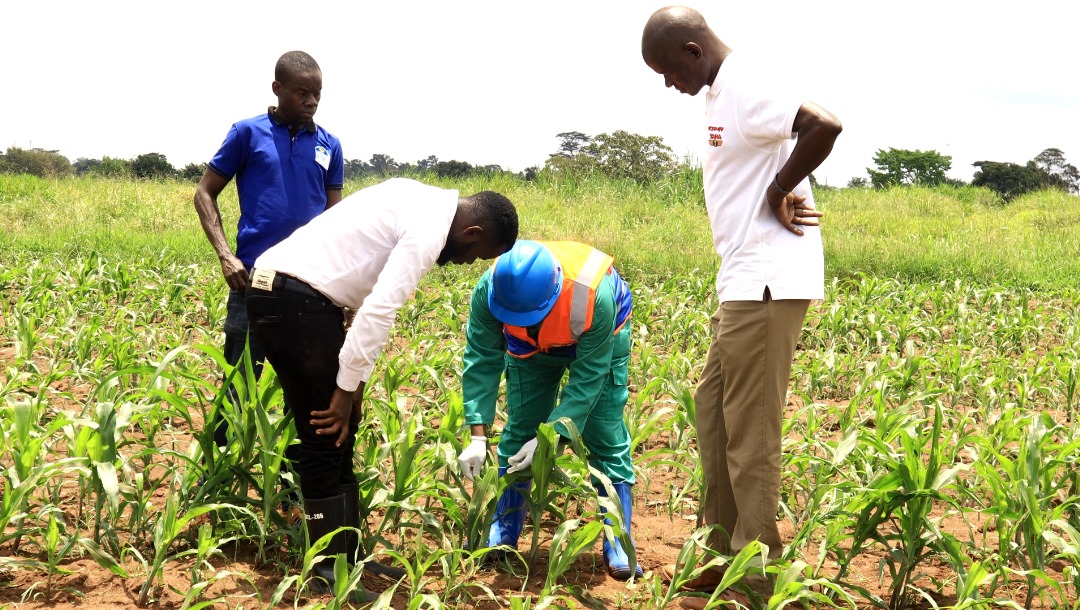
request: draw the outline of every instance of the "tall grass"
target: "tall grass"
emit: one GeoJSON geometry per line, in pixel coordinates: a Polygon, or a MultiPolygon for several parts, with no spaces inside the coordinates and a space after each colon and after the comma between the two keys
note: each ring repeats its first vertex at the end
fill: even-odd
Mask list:
{"type": "MultiPolygon", "coordinates": [[[[1052,291],[1057,286],[1075,286],[1080,273],[1080,213],[1080,197],[1052,190],[1029,194],[1003,206],[993,193],[982,188],[940,188],[848,189],[822,189],[816,197],[826,216],[822,221],[828,276],[844,278],[861,274],[914,281],[967,280],[1052,291]]],[[[418,178],[468,194],[481,190],[496,190],[507,195],[519,207],[522,236],[539,239],[574,239],[588,242],[614,255],[625,276],[659,279],[696,273],[712,276],[718,267],[700,184],[700,171],[690,170],[646,187],[627,180],[562,178],[544,173],[533,183],[505,175],[452,180],[423,175],[418,178]]],[[[0,249],[73,254],[95,251],[115,260],[155,261],[174,257],[202,264],[216,264],[192,206],[193,184],[174,181],[146,182],[92,178],[41,179],[29,176],[0,175],[0,249]]],[[[235,189],[230,183],[219,199],[227,235],[238,217],[235,189]]],[[[346,195],[379,180],[370,178],[345,185],[346,195]]]]}
{"type": "Polygon", "coordinates": [[[1053,190],[1027,194],[1003,206],[994,194],[982,188],[895,188],[884,191],[846,189],[824,193],[826,256],[830,273],[843,277],[854,273],[928,281],[960,279],[1053,290],[1057,286],[1076,286],[1080,271],[1080,214],[1080,197],[1053,190]]]}

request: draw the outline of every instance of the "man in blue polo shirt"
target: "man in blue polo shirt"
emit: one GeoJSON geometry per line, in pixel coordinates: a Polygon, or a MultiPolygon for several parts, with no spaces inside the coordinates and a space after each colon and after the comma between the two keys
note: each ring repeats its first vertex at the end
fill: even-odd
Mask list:
{"type": "MultiPolygon", "coordinates": [[[[250,340],[249,356],[257,375],[264,360],[263,352],[250,337],[244,294],[255,258],[316,216],[341,200],[344,177],[344,159],[339,140],[313,121],[321,97],[322,75],[320,67],[310,55],[301,51],[290,51],[278,58],[272,88],[279,104],[260,115],[234,123],[219,150],[209,163],[194,194],[194,203],[204,231],[219,258],[224,278],[230,289],[225,324],[224,357],[231,366],[239,363],[250,340]],[[240,212],[234,254],[225,235],[218,203],[218,195],[235,176],[240,212]]],[[[227,427],[222,419],[216,423],[215,440],[218,446],[227,446],[227,427]]],[[[295,462],[292,449],[285,454],[295,462]]]]}

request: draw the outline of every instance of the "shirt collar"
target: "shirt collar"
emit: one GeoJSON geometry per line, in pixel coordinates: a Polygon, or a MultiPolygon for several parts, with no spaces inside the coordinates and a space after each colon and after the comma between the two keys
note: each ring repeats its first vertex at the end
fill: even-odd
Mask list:
{"type": "MultiPolygon", "coordinates": [[[[276,125],[287,127],[289,127],[277,120],[274,111],[277,108],[274,106],[269,106],[267,112],[272,122],[276,125]]],[[[317,129],[315,122],[312,120],[303,125],[305,130],[312,134],[316,133],[317,129]]]]}
{"type": "Polygon", "coordinates": [[[713,97],[718,96],[722,89],[725,77],[729,72],[728,68],[729,68],[734,52],[730,52],[721,64],[713,81],[708,90],[708,95],[713,97]]]}

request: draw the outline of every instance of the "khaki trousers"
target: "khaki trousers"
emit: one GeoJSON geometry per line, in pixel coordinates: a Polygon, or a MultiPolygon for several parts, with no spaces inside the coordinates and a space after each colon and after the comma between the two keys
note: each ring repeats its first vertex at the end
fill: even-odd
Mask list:
{"type": "Polygon", "coordinates": [[[705,525],[721,525],[724,531],[708,540],[713,549],[726,554],[735,554],[755,539],[768,546],[771,559],[781,555],[782,544],[776,521],[781,479],[782,420],[794,351],[810,300],[770,300],[767,295],[764,301],[731,301],[722,303],[711,319],[712,339],[705,366],[696,392],[697,434],[706,486],[699,521],[705,525]]]}

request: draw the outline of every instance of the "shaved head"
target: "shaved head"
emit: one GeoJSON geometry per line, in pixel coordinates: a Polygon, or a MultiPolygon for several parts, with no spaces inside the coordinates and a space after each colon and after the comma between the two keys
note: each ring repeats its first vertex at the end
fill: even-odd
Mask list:
{"type": "Polygon", "coordinates": [[[715,36],[710,29],[701,13],[691,8],[682,6],[669,6],[658,10],[652,14],[645,26],[642,39],[642,51],[647,60],[652,51],[658,51],[664,46],[682,46],[688,42],[701,42],[708,36],[715,36]]]}
{"type": "Polygon", "coordinates": [[[655,11],[645,25],[642,37],[642,56],[646,64],[665,79],[665,86],[675,88],[686,95],[695,95],[703,88],[711,85],[723,61],[731,51],[715,34],[709,27],[701,13],[691,8],[680,6],[670,6],[655,11]]]}

